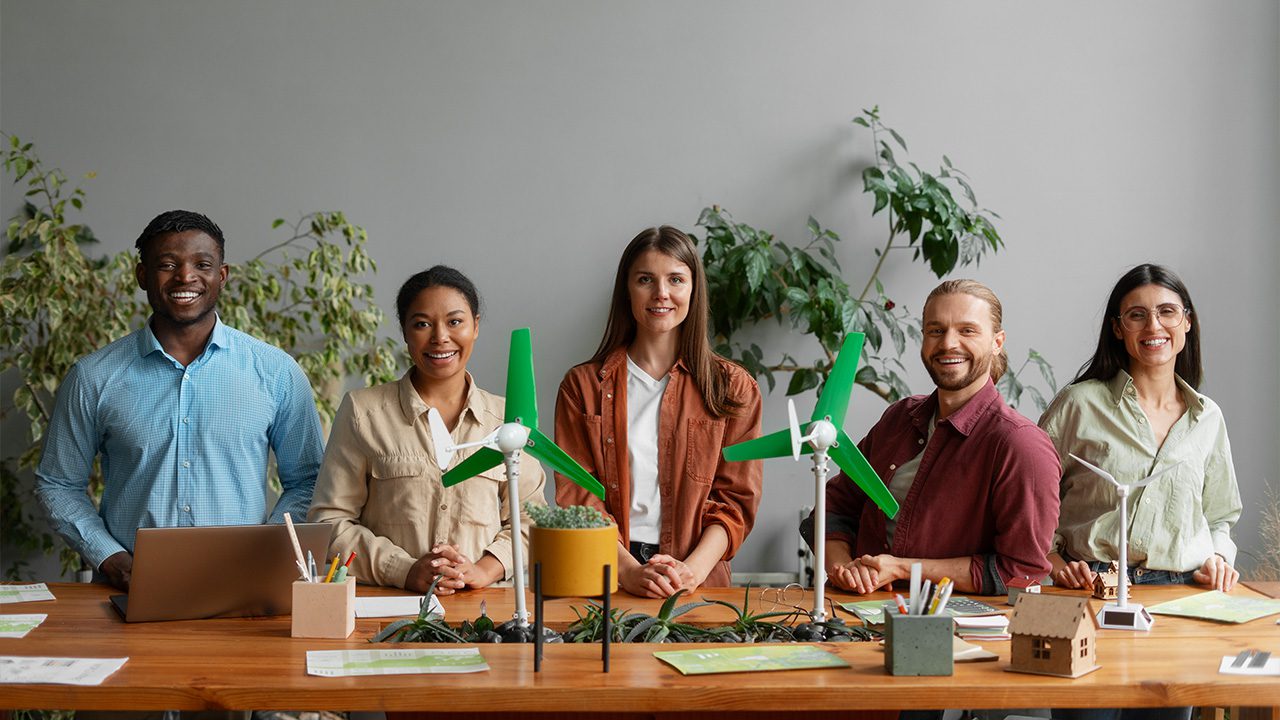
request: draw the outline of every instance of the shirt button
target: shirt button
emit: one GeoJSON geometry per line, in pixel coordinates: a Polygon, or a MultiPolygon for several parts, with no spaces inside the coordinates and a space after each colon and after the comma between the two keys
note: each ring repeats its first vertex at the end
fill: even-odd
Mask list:
{"type": "Polygon", "coordinates": [[[1139,424],[1144,424],[1146,423],[1146,419],[1144,417],[1140,417],[1136,419],[1139,424]]]}
{"type": "Polygon", "coordinates": [[[184,505],[183,507],[183,511],[189,513],[191,509],[189,505],[184,505]]]}
{"type": "Polygon", "coordinates": [[[897,467],[896,464],[891,464],[889,467],[890,470],[896,470],[897,467]]]}
{"type": "Polygon", "coordinates": [[[617,488],[618,487],[616,483],[611,483],[610,486],[611,489],[616,490],[617,488]]]}
{"type": "Polygon", "coordinates": [[[606,374],[604,370],[602,370],[598,372],[599,377],[604,378],[606,374]]]}
{"type": "Polygon", "coordinates": [[[611,399],[612,398],[612,394],[610,393],[606,393],[606,397],[607,399],[611,399]]]}
{"type": "Polygon", "coordinates": [[[447,510],[448,507],[447,504],[442,503],[440,507],[441,510],[447,510]]]}
{"type": "Polygon", "coordinates": [[[610,437],[606,439],[606,443],[608,444],[612,444],[613,443],[613,439],[614,438],[610,437]]]}
{"type": "Polygon", "coordinates": [[[182,418],[182,423],[185,424],[189,424],[189,418],[184,418],[186,417],[182,418]]]}
{"type": "Polygon", "coordinates": [[[184,468],[189,468],[190,466],[190,462],[188,461],[183,461],[183,463],[182,463],[184,468]]]}
{"type": "Polygon", "coordinates": [[[922,438],[920,439],[918,439],[918,444],[921,445],[925,444],[925,440],[922,438]]]}
{"type": "Polygon", "coordinates": [[[185,372],[182,379],[184,382],[189,380],[189,374],[185,374],[185,372]]]}

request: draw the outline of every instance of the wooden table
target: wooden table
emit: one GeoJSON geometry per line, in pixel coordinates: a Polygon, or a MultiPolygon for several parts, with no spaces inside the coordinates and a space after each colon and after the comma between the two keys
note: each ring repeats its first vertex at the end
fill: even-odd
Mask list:
{"type": "MultiPolygon", "coordinates": [[[[248,709],[445,710],[459,712],[688,711],[813,711],[945,708],[1280,705],[1280,680],[1217,674],[1220,658],[1253,646],[1280,654],[1280,627],[1273,616],[1242,625],[1224,625],[1158,615],[1151,634],[1099,630],[1098,653],[1101,670],[1076,680],[1004,672],[1009,656],[1009,642],[982,643],[1001,657],[999,662],[957,664],[952,677],[894,677],[884,673],[883,652],[876,643],[824,644],[851,664],[851,669],[820,670],[685,677],[652,656],[655,645],[614,645],[611,674],[601,673],[599,645],[548,645],[541,674],[532,672],[532,646],[483,645],[480,651],[491,666],[490,672],[462,675],[411,675],[347,678],[315,678],[305,674],[305,651],[360,648],[387,620],[358,620],[355,634],[346,641],[292,639],[288,617],[124,624],[107,604],[108,588],[90,585],[52,584],[56,601],[3,606],[4,613],[47,613],[50,617],[24,639],[0,639],[0,655],[131,658],[101,686],[0,685],[0,708],[85,709],[248,709]]],[[[494,619],[508,617],[513,609],[511,589],[488,589],[444,599],[450,621],[476,617],[481,599],[494,619]]],[[[1149,605],[1194,591],[1184,587],[1136,587],[1135,599],[1149,605]]],[[[550,600],[545,608],[549,624],[562,628],[574,618],[568,600],[550,600]]],[[[701,624],[728,621],[727,609],[711,606],[682,617],[701,624]]],[[[659,603],[618,594],[614,606],[653,612],[659,603]]],[[[697,595],[742,602],[742,589],[713,589],[697,595]]],[[[385,594],[384,590],[360,587],[360,594],[385,594]]],[[[862,599],[836,592],[836,601],[862,599]]]]}

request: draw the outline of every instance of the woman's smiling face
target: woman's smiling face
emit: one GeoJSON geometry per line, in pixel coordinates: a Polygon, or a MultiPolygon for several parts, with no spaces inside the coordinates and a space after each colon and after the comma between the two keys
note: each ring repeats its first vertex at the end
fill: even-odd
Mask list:
{"type": "Polygon", "coordinates": [[[421,378],[429,382],[447,380],[465,371],[478,334],[479,317],[474,315],[465,296],[456,289],[445,286],[433,286],[420,291],[408,308],[402,330],[408,351],[421,378]]]}

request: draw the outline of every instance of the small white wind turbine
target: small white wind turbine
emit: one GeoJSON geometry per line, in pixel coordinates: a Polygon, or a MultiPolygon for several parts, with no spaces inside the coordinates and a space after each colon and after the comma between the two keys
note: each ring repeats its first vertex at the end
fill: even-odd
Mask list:
{"type": "Polygon", "coordinates": [[[1128,602],[1128,571],[1127,538],[1128,532],[1127,501],[1131,489],[1145,487],[1170,471],[1180,466],[1181,462],[1133,484],[1125,484],[1118,481],[1108,472],[1082,459],[1074,454],[1069,455],[1090,470],[1116,487],[1121,499],[1120,528],[1120,548],[1117,599],[1116,603],[1106,603],[1096,616],[1099,628],[1149,631],[1154,621],[1151,615],[1141,604],[1128,602]]]}

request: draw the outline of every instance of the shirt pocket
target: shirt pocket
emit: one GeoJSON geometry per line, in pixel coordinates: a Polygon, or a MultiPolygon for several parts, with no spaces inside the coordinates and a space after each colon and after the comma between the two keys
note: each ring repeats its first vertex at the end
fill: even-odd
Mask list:
{"type": "Polygon", "coordinates": [[[689,419],[687,431],[686,466],[686,475],[694,482],[708,486],[713,482],[721,453],[725,423],[721,420],[699,419],[689,419]]]}
{"type": "Polygon", "coordinates": [[[385,455],[372,457],[370,464],[369,496],[366,502],[364,516],[366,524],[372,527],[402,524],[424,512],[428,503],[429,483],[426,475],[429,465],[426,456],[385,455]]]}
{"type": "MultiPolygon", "coordinates": [[[[506,485],[505,465],[501,463],[447,490],[455,496],[451,501],[458,509],[454,522],[460,527],[485,528],[490,536],[497,532],[505,518],[502,503],[501,491],[506,485]]],[[[537,461],[526,455],[522,455],[520,464],[522,471],[528,463],[537,461]]]]}

